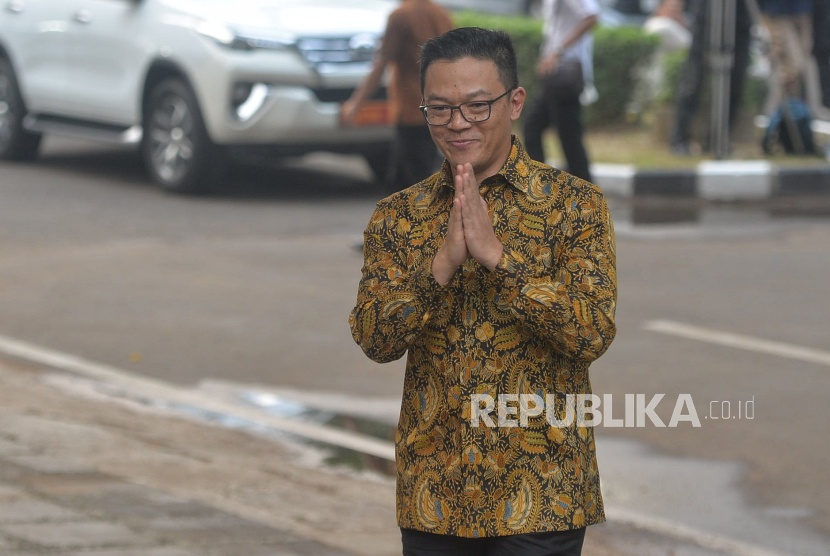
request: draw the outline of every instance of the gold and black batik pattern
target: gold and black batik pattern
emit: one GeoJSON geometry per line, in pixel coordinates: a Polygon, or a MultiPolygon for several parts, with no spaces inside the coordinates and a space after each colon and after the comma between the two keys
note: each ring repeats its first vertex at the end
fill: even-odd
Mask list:
{"type": "Polygon", "coordinates": [[[615,335],[616,274],[613,227],[605,199],[597,186],[529,159],[515,136],[509,158],[500,173],[481,182],[481,192],[489,207],[496,233],[504,247],[504,256],[492,273],[470,258],[442,288],[431,275],[431,263],[444,238],[453,199],[453,183],[447,162],[440,173],[379,202],[364,234],[365,259],[356,305],[349,319],[354,339],[371,359],[384,363],[407,355],[405,382],[397,438],[397,515],[399,526],[434,533],[478,537],[572,529],[605,521],[592,429],[575,424],[561,428],[549,426],[545,413],[529,419],[526,426],[472,427],[470,420],[472,395],[529,394],[556,395],[556,416],[563,419],[565,394],[590,394],[589,364],[605,352],[615,335]]]}

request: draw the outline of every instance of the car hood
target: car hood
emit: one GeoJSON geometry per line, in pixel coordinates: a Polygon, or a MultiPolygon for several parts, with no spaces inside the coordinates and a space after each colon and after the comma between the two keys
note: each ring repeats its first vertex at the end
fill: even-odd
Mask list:
{"type": "Polygon", "coordinates": [[[400,3],[390,0],[197,0],[160,0],[166,8],[182,14],[217,23],[221,23],[233,29],[245,30],[262,29],[293,37],[312,36],[317,37],[350,35],[362,33],[382,34],[389,15],[400,3]]]}

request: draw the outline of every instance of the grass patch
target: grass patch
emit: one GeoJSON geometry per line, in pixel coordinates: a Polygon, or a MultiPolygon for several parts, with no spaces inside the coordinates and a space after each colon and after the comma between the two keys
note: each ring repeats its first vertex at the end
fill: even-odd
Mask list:
{"type": "MultiPolygon", "coordinates": [[[[607,129],[594,129],[586,131],[586,147],[591,163],[600,163],[633,165],[642,168],[665,169],[695,168],[700,162],[714,160],[710,153],[702,153],[691,156],[680,156],[672,152],[667,141],[659,139],[651,129],[639,126],[621,126],[607,129]]],[[[826,167],[830,165],[827,160],[818,156],[799,156],[782,154],[766,157],[760,148],[760,134],[756,141],[733,141],[730,160],[768,160],[783,167],[826,167]]],[[[548,131],[545,137],[545,149],[549,159],[565,162],[556,131],[548,131]]],[[[823,150],[823,144],[819,142],[819,148],[823,150]]]]}

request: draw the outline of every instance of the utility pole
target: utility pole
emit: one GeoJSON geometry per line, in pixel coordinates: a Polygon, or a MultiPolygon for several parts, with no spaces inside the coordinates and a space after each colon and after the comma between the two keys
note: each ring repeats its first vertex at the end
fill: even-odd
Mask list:
{"type": "Polygon", "coordinates": [[[712,94],[710,128],[711,145],[714,156],[719,160],[727,158],[729,154],[729,137],[731,72],[734,64],[734,58],[736,23],[736,0],[710,0],[708,13],[709,49],[709,66],[712,72],[712,94]]]}

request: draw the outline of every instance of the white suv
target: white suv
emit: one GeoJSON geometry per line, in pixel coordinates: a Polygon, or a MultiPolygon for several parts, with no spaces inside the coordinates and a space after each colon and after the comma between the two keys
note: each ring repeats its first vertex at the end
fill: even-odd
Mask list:
{"type": "Polygon", "coordinates": [[[295,155],[318,150],[364,154],[375,171],[381,171],[392,130],[386,119],[383,100],[368,105],[356,127],[342,128],[338,125],[339,106],[367,74],[390,12],[397,3],[385,0],[0,0],[0,159],[23,160],[35,158],[42,133],[58,133],[113,142],[139,144],[150,175],[165,188],[182,193],[206,190],[216,179],[227,155],[235,149],[258,150],[275,156],[295,155]]]}

